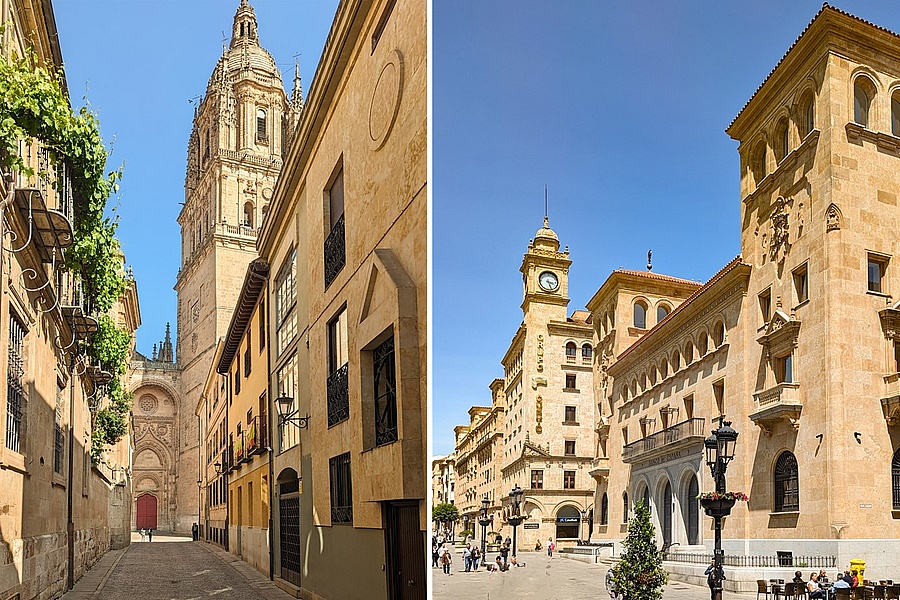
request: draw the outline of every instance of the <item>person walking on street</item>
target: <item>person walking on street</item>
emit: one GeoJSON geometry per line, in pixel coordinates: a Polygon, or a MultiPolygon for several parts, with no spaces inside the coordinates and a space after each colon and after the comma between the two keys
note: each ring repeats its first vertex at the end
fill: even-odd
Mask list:
{"type": "Polygon", "coordinates": [[[471,544],[467,543],[463,551],[464,568],[465,572],[471,572],[472,558],[472,553],[471,544]]]}
{"type": "Polygon", "coordinates": [[[509,544],[504,544],[500,549],[500,557],[502,560],[502,570],[507,570],[509,565],[508,566],[508,561],[510,550],[509,544]]]}
{"type": "Polygon", "coordinates": [[[452,554],[450,550],[446,548],[446,542],[442,547],[441,563],[444,573],[448,575],[452,575],[451,571],[452,559],[452,554]]]}
{"type": "Polygon", "coordinates": [[[480,551],[476,543],[472,550],[472,557],[473,571],[478,571],[480,558],[481,558],[480,551]]]}
{"type": "Polygon", "coordinates": [[[552,558],[553,548],[553,543],[552,538],[548,538],[547,544],[547,548],[548,556],[552,558]]]}
{"type": "Polygon", "coordinates": [[[153,528],[149,528],[148,531],[148,541],[151,542],[152,542],[153,532],[153,528]]]}
{"type": "Polygon", "coordinates": [[[716,600],[716,594],[714,589],[716,584],[716,574],[718,573],[720,582],[726,579],[722,566],[716,567],[714,558],[706,569],[704,573],[707,577],[708,586],[710,587],[711,600],[716,600]]]}
{"type": "Polygon", "coordinates": [[[439,555],[438,551],[439,547],[435,540],[432,546],[432,567],[435,568],[439,566],[439,555]]]}
{"type": "Polygon", "coordinates": [[[197,523],[192,524],[192,537],[193,541],[198,541],[199,537],[199,528],[197,523]]]}

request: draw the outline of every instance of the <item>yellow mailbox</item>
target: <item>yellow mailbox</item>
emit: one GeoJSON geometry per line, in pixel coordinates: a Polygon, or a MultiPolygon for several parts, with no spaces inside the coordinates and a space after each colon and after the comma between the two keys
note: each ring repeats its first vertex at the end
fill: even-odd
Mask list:
{"type": "Polygon", "coordinates": [[[850,571],[851,575],[856,577],[860,585],[862,585],[864,580],[864,575],[866,566],[866,562],[861,559],[852,559],[850,562],[850,571]]]}

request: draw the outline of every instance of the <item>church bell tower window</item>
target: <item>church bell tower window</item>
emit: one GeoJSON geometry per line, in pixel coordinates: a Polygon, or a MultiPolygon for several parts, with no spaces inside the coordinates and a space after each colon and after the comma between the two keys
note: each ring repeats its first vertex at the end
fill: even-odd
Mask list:
{"type": "Polygon", "coordinates": [[[257,113],[257,143],[264,144],[268,144],[267,132],[266,113],[264,109],[259,109],[257,113]]]}

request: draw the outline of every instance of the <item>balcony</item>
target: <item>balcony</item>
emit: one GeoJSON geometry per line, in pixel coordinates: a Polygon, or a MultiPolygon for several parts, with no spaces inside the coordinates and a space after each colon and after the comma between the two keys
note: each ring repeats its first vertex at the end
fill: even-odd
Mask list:
{"type": "Polygon", "coordinates": [[[881,403],[884,417],[888,425],[894,425],[900,423],[900,373],[892,373],[884,376],[885,388],[885,392],[881,399],[881,403]]]}
{"type": "Polygon", "coordinates": [[[329,428],[349,418],[348,368],[348,364],[346,362],[344,365],[333,372],[327,379],[327,398],[328,426],[329,428]]]}
{"type": "Polygon", "coordinates": [[[607,479],[608,479],[610,471],[610,462],[608,457],[600,457],[592,460],[589,472],[589,475],[595,479],[599,483],[601,483],[607,479]]]}
{"type": "Polygon", "coordinates": [[[342,214],[334,225],[324,244],[324,267],[325,289],[327,289],[343,268],[346,260],[345,247],[345,216],[342,214]]]}
{"type": "Polygon", "coordinates": [[[635,442],[628,444],[623,447],[622,461],[628,464],[654,458],[665,458],[664,455],[685,449],[696,444],[701,444],[705,438],[705,419],[699,418],[693,418],[669,427],[635,442]]]}
{"type": "Polygon", "coordinates": [[[244,461],[247,456],[245,449],[245,432],[238,431],[234,440],[233,447],[234,465],[237,466],[244,461]]]}
{"type": "Polygon", "coordinates": [[[268,445],[266,420],[264,417],[256,416],[251,419],[244,434],[244,451],[246,455],[245,459],[248,460],[255,455],[264,453],[268,445]]]}
{"type": "Polygon", "coordinates": [[[766,435],[771,435],[772,427],[779,421],[784,420],[793,426],[795,430],[799,428],[799,419],[802,408],[802,403],[800,399],[799,384],[795,383],[779,383],[773,387],[755,394],[754,398],[756,405],[756,410],[749,416],[757,425],[761,427],[766,435]]]}
{"type": "Polygon", "coordinates": [[[61,263],[62,250],[72,245],[74,241],[73,230],[70,217],[62,212],[47,207],[44,197],[39,189],[34,188],[16,189],[15,198],[15,204],[25,226],[25,237],[18,246],[23,249],[32,243],[42,263],[47,264],[61,263]]]}
{"type": "Polygon", "coordinates": [[[93,316],[93,312],[86,299],[82,283],[79,279],[68,274],[64,277],[59,278],[58,300],[63,317],[70,327],[73,334],[73,340],[84,340],[99,329],[98,320],[93,316]]]}

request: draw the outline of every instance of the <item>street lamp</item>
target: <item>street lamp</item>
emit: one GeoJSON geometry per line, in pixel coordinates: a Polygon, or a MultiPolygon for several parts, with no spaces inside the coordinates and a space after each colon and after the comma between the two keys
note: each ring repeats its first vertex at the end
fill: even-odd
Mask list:
{"type": "Polygon", "coordinates": [[[481,510],[481,517],[478,521],[482,528],[481,545],[481,551],[482,561],[485,560],[487,528],[491,521],[488,517],[488,510],[490,505],[490,501],[486,493],[481,502],[482,505],[481,510]]]}
{"type": "Polygon", "coordinates": [[[299,410],[293,408],[294,398],[290,397],[280,397],[275,400],[276,409],[278,416],[278,423],[280,427],[287,423],[291,423],[299,429],[303,429],[308,428],[310,416],[308,413],[305,417],[297,416],[299,410]]]}
{"type": "Polygon", "coordinates": [[[581,521],[579,525],[579,540],[581,540],[582,531],[583,525],[586,520],[587,515],[587,511],[585,510],[581,510],[581,521]]]}
{"type": "MultiPolygon", "coordinates": [[[[706,453],[706,462],[710,469],[715,485],[716,494],[726,494],[726,481],[725,474],[728,464],[734,457],[736,442],[738,434],[731,426],[731,421],[726,421],[722,414],[719,418],[719,426],[704,442],[706,453]]],[[[712,594],[713,600],[722,600],[722,583],[724,576],[722,567],[724,555],[721,542],[721,528],[722,518],[730,514],[731,509],[735,501],[722,499],[701,500],[707,515],[714,517],[715,533],[715,544],[712,594]]]]}
{"type": "Polygon", "coordinates": [[[525,519],[520,513],[520,505],[523,492],[519,485],[517,483],[509,495],[512,507],[512,514],[508,517],[508,521],[513,528],[513,540],[512,557],[516,556],[517,539],[516,535],[518,525],[525,519]]]}

